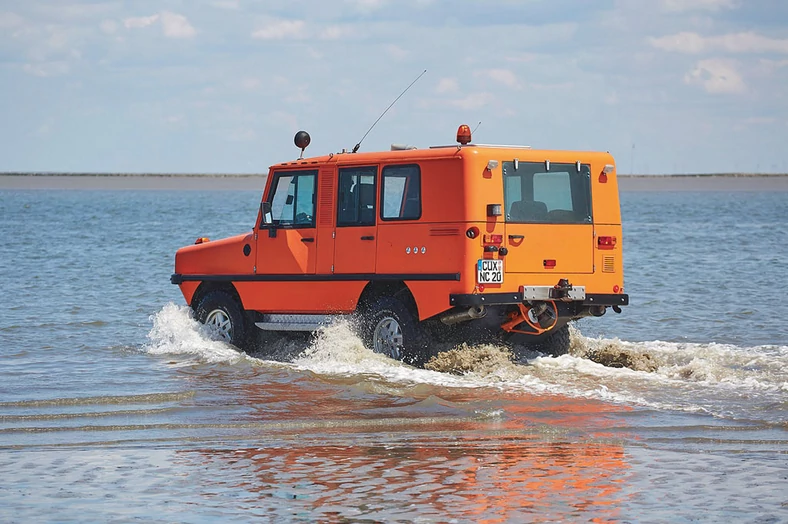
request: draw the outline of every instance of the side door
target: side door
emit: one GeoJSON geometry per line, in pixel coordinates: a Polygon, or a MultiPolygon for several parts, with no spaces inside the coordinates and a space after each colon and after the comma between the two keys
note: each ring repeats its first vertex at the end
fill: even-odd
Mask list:
{"type": "Polygon", "coordinates": [[[590,165],[578,163],[522,162],[515,160],[503,163],[505,219],[505,240],[509,252],[505,259],[504,266],[505,273],[542,273],[553,272],[562,274],[583,273],[594,273],[593,249],[594,233],[591,200],[590,165]]]}
{"type": "Polygon", "coordinates": [[[335,233],[334,256],[334,274],[374,274],[376,266],[377,236],[376,220],[377,166],[341,168],[338,171],[337,216],[335,233]]]}
{"type": "Polygon", "coordinates": [[[317,260],[317,231],[315,219],[316,203],[317,170],[307,171],[276,171],[266,201],[270,203],[273,221],[270,225],[262,224],[258,233],[256,270],[256,274],[314,274],[317,260]]]}

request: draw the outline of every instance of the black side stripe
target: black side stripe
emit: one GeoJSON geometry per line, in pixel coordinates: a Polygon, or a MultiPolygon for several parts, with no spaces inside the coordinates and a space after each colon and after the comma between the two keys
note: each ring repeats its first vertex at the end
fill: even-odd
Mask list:
{"type": "Polygon", "coordinates": [[[202,275],[196,274],[184,275],[175,273],[171,277],[171,282],[176,285],[186,282],[315,282],[360,281],[460,281],[460,273],[432,274],[284,274],[280,275],[276,274],[254,275],[247,274],[231,275],[202,275]]]}

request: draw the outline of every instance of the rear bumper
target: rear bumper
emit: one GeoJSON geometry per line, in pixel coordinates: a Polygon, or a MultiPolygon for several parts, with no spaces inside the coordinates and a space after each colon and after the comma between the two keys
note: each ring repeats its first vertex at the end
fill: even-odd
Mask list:
{"type": "MultiPolygon", "coordinates": [[[[524,302],[523,294],[518,292],[513,293],[456,294],[451,294],[449,297],[451,306],[468,307],[480,306],[485,305],[489,306],[496,305],[512,305],[524,302]]],[[[629,304],[629,296],[626,294],[587,294],[581,304],[591,306],[625,306],[629,304]]]]}

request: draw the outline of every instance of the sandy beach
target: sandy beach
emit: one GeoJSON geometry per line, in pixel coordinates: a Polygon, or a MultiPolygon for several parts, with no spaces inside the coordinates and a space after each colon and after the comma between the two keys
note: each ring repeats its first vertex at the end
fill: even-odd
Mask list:
{"type": "MultiPolygon", "coordinates": [[[[176,174],[0,174],[0,190],[49,189],[94,190],[173,190],[177,191],[200,190],[263,190],[267,175],[220,175],[204,174],[200,175],[176,174]]],[[[619,175],[620,191],[625,192],[744,191],[788,191],[788,174],[761,175],[757,174],[705,174],[701,175],[619,175]]]]}

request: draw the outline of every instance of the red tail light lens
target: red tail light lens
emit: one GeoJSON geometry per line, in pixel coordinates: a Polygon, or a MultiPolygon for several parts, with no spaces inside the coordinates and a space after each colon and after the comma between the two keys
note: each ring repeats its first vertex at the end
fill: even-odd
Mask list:
{"type": "Polygon", "coordinates": [[[548,259],[550,260],[544,260],[543,263],[545,269],[554,269],[556,266],[556,260],[552,259],[548,259]]]}
{"type": "Polygon", "coordinates": [[[617,241],[616,236],[598,236],[598,249],[611,250],[615,248],[617,241]]]}
{"type": "Polygon", "coordinates": [[[503,243],[503,235],[499,234],[485,234],[484,237],[484,242],[486,243],[495,244],[499,244],[503,243]]]}

